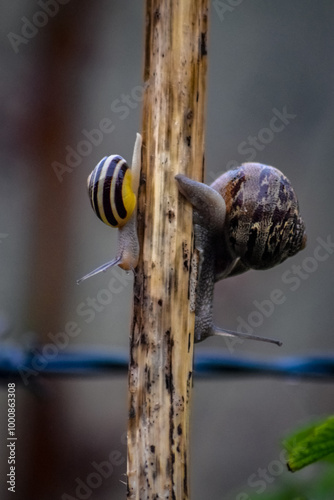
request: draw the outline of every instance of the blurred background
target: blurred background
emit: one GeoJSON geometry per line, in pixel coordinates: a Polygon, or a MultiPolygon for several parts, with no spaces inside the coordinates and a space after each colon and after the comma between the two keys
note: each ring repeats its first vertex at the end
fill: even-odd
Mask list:
{"type": "MultiPolygon", "coordinates": [[[[130,160],[136,132],[141,129],[144,41],[144,3],[123,0],[93,2],[75,0],[1,1],[1,110],[0,257],[1,261],[0,318],[5,331],[0,340],[4,349],[7,345],[32,346],[37,342],[54,343],[54,339],[68,338],[62,350],[78,348],[127,350],[133,278],[118,269],[77,285],[75,280],[114,256],[118,234],[99,222],[91,209],[86,192],[86,177],[101,157],[115,152],[130,160]],[[113,275],[119,287],[111,296],[105,292],[113,275]],[[92,134],[93,129],[109,129],[102,134],[92,134]]],[[[257,334],[281,339],[283,347],[247,342],[231,346],[221,339],[210,339],[195,349],[270,359],[281,355],[334,354],[333,305],[334,248],[323,243],[333,241],[334,133],[333,50],[334,5],[331,1],[289,0],[228,1],[211,3],[208,56],[209,63],[206,138],[207,183],[238,162],[253,161],[275,165],[287,175],[296,191],[307,228],[308,248],[271,271],[250,273],[216,284],[214,304],[216,324],[232,329],[245,324],[257,334]],[[276,289],[281,290],[282,304],[268,305],[276,289]],[[284,116],[273,127],[273,116],[284,116]]],[[[17,466],[15,498],[25,500],[84,498],[99,500],[125,498],[127,402],[127,376],[110,376],[82,379],[47,380],[38,374],[25,374],[27,385],[17,385],[17,466]],[[114,456],[114,470],[99,485],[93,465],[107,460],[114,456]]],[[[248,492],[260,492],[259,469],[269,470],[263,491],[267,494],[290,475],[280,469],[281,439],[292,429],[314,418],[333,413],[333,388],[332,384],[268,378],[223,378],[212,381],[195,379],[192,420],[191,488],[193,500],[224,498],[246,500],[248,492]]],[[[10,498],[7,488],[7,380],[0,389],[0,498],[10,498]]],[[[315,465],[300,473],[298,479],[306,482],[321,473],[315,465]]]]}

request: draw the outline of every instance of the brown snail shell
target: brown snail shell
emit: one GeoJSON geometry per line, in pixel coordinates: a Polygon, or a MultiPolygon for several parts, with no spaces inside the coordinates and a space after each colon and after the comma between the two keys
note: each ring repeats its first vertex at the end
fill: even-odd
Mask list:
{"type": "MultiPolygon", "coordinates": [[[[241,273],[249,269],[265,270],[275,266],[304,248],[306,244],[305,224],[299,214],[299,207],[297,198],[289,180],[282,172],[273,167],[256,163],[246,163],[225,173],[210,186],[223,196],[226,204],[226,211],[224,243],[229,259],[234,259],[234,268],[227,276],[241,273]]],[[[226,276],[219,276],[226,267],[227,255],[220,256],[217,250],[216,280],[226,276]]]]}

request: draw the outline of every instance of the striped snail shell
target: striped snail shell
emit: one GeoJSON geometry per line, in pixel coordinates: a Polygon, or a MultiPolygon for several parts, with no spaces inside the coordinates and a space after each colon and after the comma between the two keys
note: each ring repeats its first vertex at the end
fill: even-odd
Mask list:
{"type": "Polygon", "coordinates": [[[132,189],[132,173],[124,158],[118,155],[112,155],[102,159],[94,169],[87,179],[88,193],[93,210],[101,221],[113,227],[121,227],[126,224],[133,212],[136,205],[136,195],[132,189]]]}
{"type": "Polygon", "coordinates": [[[142,139],[141,135],[137,133],[132,160],[132,168],[130,169],[125,160],[120,155],[113,155],[103,158],[94,169],[87,179],[88,192],[90,201],[94,211],[100,220],[106,224],[119,229],[118,250],[116,258],[92,271],[76,282],[78,283],[90,277],[115,265],[127,270],[133,270],[137,266],[139,253],[139,247],[137,234],[136,213],[136,203],[138,191],[141,167],[141,153],[142,139]]]}

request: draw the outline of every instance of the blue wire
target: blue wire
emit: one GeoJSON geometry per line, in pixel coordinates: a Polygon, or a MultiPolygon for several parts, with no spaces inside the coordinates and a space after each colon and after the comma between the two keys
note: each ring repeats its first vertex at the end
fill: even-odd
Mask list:
{"type": "MultiPolygon", "coordinates": [[[[26,351],[19,347],[3,344],[0,351],[0,379],[5,379],[13,377],[20,378],[22,371],[30,371],[47,376],[87,376],[107,374],[126,374],[128,369],[128,353],[124,351],[81,350],[58,352],[53,358],[43,357],[42,350],[26,351]]],[[[285,356],[268,360],[207,352],[195,353],[194,364],[195,376],[206,377],[220,377],[228,375],[238,376],[242,375],[271,376],[286,378],[329,380],[334,379],[334,356],[319,356],[315,357],[307,356],[303,357],[285,356]]]]}

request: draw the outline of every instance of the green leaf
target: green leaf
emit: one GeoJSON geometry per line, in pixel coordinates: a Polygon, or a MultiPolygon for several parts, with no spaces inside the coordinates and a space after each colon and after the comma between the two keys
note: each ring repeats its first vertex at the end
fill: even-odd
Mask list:
{"type": "Polygon", "coordinates": [[[294,472],[327,456],[334,452],[334,415],[325,420],[309,426],[292,434],[283,443],[284,447],[287,449],[289,457],[287,465],[290,471],[294,472]]]}

